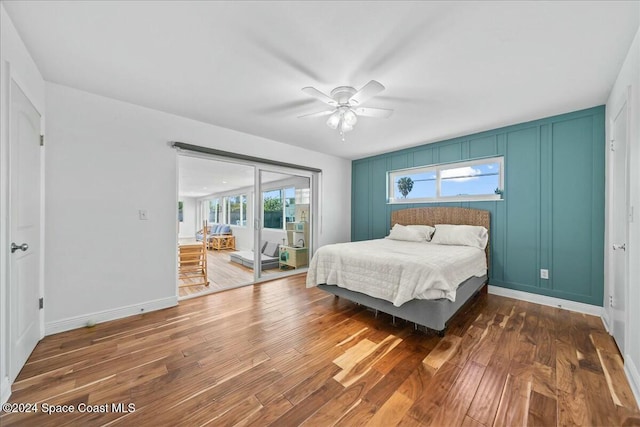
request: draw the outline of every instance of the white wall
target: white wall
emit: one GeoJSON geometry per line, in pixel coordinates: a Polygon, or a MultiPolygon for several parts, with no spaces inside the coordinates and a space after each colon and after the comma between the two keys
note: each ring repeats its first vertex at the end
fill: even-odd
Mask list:
{"type": "MultiPolygon", "coordinates": [[[[0,3],[0,144],[0,219],[0,276],[0,402],[4,403],[10,396],[10,385],[8,379],[8,373],[10,352],[9,339],[9,261],[10,253],[8,249],[10,245],[8,209],[9,201],[9,136],[10,110],[9,87],[12,79],[16,82],[31,101],[42,117],[43,123],[41,127],[44,131],[45,95],[45,83],[38,69],[17,32],[13,24],[5,11],[4,4],[0,3]]],[[[41,241],[41,261],[44,266],[44,249],[41,241]]],[[[41,266],[40,284],[41,290],[43,286],[42,267],[41,266]]]]}
{"type": "MultiPolygon", "coordinates": [[[[640,200],[640,29],[635,38],[607,102],[606,107],[608,119],[621,106],[630,86],[631,92],[628,114],[629,125],[630,161],[631,205],[634,209],[634,219],[630,224],[629,235],[626,243],[629,260],[629,294],[627,299],[628,315],[626,348],[621,350],[624,356],[626,372],[637,400],[640,403],[640,262],[640,200]]],[[[605,284],[605,296],[609,296],[610,292],[608,280],[605,284]]],[[[605,264],[605,279],[610,277],[607,264],[605,264]]],[[[607,135],[609,140],[611,129],[607,120],[607,135]]],[[[605,234],[609,235],[609,223],[607,220],[605,234]]],[[[609,165],[609,157],[611,151],[607,150],[607,165],[609,165]]],[[[612,178],[610,169],[607,174],[607,180],[612,178]]],[[[605,304],[605,310],[609,310],[608,304],[605,304]]],[[[611,319],[611,315],[607,313],[606,318],[611,319]]]]}
{"type": "Polygon", "coordinates": [[[46,248],[48,255],[45,268],[47,306],[45,324],[48,333],[81,326],[90,317],[99,321],[176,303],[176,235],[177,169],[176,152],[167,143],[175,140],[280,161],[284,152],[288,162],[323,169],[323,210],[319,219],[322,223],[318,244],[348,241],[350,236],[350,195],[351,165],[349,161],[99,96],[47,82],[47,138],[46,181],[47,185],[46,248]],[[137,216],[140,209],[148,209],[149,219],[141,222],[137,216]]]}
{"type": "Polygon", "coordinates": [[[190,197],[179,196],[179,200],[183,202],[183,221],[179,223],[179,238],[195,238],[196,230],[196,198],[190,197]]]}

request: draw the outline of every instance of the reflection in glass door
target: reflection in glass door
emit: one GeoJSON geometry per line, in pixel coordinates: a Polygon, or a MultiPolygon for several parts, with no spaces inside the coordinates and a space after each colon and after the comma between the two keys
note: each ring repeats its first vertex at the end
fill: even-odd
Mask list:
{"type": "Polygon", "coordinates": [[[260,260],[260,268],[256,270],[256,280],[260,278],[271,278],[274,274],[281,275],[308,267],[311,242],[311,188],[312,176],[303,172],[294,174],[281,170],[268,170],[262,169],[257,171],[259,186],[257,191],[255,216],[258,220],[255,225],[257,232],[256,246],[254,250],[259,253],[260,260]]]}

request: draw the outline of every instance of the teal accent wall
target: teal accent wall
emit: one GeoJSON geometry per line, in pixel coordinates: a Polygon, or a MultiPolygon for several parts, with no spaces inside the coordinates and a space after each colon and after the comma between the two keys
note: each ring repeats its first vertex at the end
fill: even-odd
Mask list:
{"type": "Polygon", "coordinates": [[[604,272],[605,107],[601,106],[435,143],[352,161],[352,237],[354,241],[381,238],[389,234],[391,210],[425,206],[457,206],[489,210],[491,214],[491,255],[490,284],[507,288],[601,306],[603,302],[604,272]],[[499,201],[443,203],[386,204],[387,172],[397,169],[485,157],[505,155],[505,174],[504,199],[499,201]],[[538,277],[541,268],[549,269],[549,281],[538,277]]]}

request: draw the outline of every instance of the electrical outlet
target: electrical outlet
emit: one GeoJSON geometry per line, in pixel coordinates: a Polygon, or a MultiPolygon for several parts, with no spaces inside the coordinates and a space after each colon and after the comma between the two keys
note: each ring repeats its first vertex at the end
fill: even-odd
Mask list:
{"type": "Polygon", "coordinates": [[[148,214],[147,210],[139,210],[139,220],[148,220],[148,214]]]}
{"type": "Polygon", "coordinates": [[[543,279],[549,279],[549,273],[548,269],[541,269],[540,272],[540,278],[543,279]]]}

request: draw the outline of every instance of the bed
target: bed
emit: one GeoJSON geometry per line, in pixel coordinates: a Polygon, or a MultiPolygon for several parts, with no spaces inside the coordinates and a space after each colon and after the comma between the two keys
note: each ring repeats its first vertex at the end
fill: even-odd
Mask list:
{"type": "Polygon", "coordinates": [[[391,216],[392,237],[397,228],[404,232],[409,225],[414,231],[420,225],[437,226],[443,238],[437,239],[438,231],[433,234],[434,243],[422,241],[400,241],[387,238],[368,241],[327,245],[318,249],[311,262],[307,276],[307,287],[315,287],[378,311],[412,322],[417,326],[436,331],[440,335],[444,335],[449,320],[480,291],[485,291],[488,280],[490,215],[489,211],[455,207],[408,208],[394,211],[391,216]],[[481,230],[485,229],[485,247],[480,243],[468,247],[458,246],[456,242],[447,242],[447,229],[453,230],[466,229],[481,230]],[[472,227],[450,227],[462,225],[472,227]]]}

